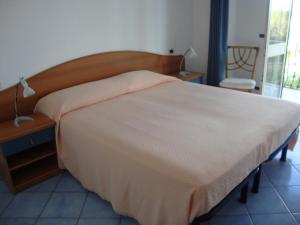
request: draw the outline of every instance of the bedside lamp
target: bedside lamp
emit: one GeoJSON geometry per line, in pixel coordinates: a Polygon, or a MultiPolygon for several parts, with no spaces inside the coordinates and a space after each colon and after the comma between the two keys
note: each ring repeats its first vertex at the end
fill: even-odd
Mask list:
{"type": "Polygon", "coordinates": [[[22,77],[21,76],[20,80],[17,85],[16,90],[14,106],[15,106],[15,112],[16,118],[15,116],[14,124],[16,127],[20,127],[19,122],[22,121],[29,121],[33,120],[33,118],[26,116],[19,116],[18,113],[17,102],[18,104],[18,95],[20,83],[22,85],[24,89],[23,92],[23,97],[26,98],[31,96],[35,94],[35,91],[31,88],[29,86],[25,79],[22,77]]]}
{"type": "Polygon", "coordinates": [[[179,74],[183,76],[185,76],[189,74],[189,72],[185,71],[182,70],[184,60],[185,60],[188,55],[191,58],[198,56],[197,55],[196,51],[191,47],[190,48],[186,50],[182,58],[180,65],[180,70],[179,74]]]}

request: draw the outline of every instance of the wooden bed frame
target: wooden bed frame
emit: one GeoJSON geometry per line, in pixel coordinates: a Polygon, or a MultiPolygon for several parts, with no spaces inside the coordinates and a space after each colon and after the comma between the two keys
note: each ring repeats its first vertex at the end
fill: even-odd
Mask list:
{"type": "MultiPolygon", "coordinates": [[[[148,70],[164,74],[175,74],[179,72],[180,68],[180,62],[183,56],[167,56],[150,53],[133,51],[120,51],[118,52],[112,52],[96,54],[75,59],[48,69],[32,77],[27,80],[30,86],[34,89],[36,93],[33,97],[25,98],[19,97],[18,105],[19,113],[25,115],[32,114],[34,107],[39,99],[55,91],[88,82],[102,79],[114,76],[126,72],[138,70],[148,70]]],[[[0,92],[0,123],[14,118],[14,97],[16,89],[16,85],[0,92]]]]}

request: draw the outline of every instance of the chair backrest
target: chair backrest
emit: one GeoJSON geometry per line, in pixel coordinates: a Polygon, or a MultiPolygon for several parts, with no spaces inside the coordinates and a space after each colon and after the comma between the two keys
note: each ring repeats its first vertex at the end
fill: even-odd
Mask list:
{"type": "Polygon", "coordinates": [[[259,52],[259,47],[251,46],[228,46],[228,52],[226,70],[226,77],[230,77],[229,76],[230,71],[234,77],[240,71],[242,75],[239,75],[240,78],[248,75],[247,79],[248,78],[255,80],[256,65],[259,52]]]}

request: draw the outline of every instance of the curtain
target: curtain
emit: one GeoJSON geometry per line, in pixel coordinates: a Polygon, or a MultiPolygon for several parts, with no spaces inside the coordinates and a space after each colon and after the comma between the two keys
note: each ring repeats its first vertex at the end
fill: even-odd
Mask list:
{"type": "Polygon", "coordinates": [[[222,81],[225,77],[225,70],[227,55],[228,28],[229,6],[229,0],[211,0],[210,28],[209,47],[208,63],[207,74],[207,84],[214,86],[219,86],[220,81],[222,81]]]}

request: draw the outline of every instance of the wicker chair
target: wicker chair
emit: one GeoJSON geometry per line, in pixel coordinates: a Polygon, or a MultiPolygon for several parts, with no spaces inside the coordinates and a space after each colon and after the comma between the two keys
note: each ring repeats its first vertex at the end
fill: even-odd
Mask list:
{"type": "Polygon", "coordinates": [[[228,53],[226,71],[226,79],[220,82],[220,87],[225,88],[237,90],[247,92],[251,92],[255,89],[256,83],[255,79],[256,65],[259,51],[259,47],[247,46],[228,46],[228,53]]]}

